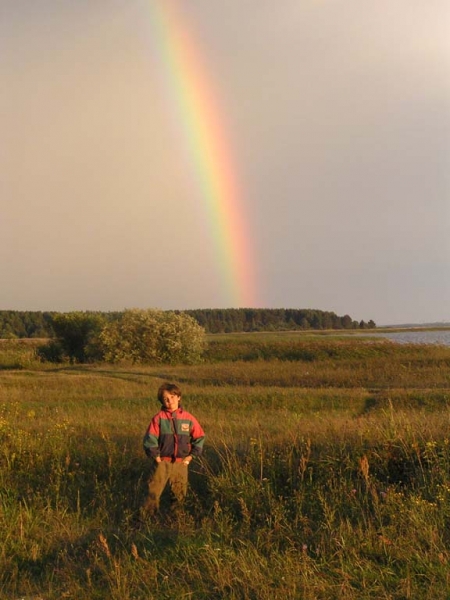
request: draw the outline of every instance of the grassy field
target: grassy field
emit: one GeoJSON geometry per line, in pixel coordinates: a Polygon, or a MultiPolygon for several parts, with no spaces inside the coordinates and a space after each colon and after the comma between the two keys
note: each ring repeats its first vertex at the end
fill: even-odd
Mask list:
{"type": "Polygon", "coordinates": [[[205,363],[195,366],[134,367],[43,365],[36,361],[33,342],[0,341],[0,574],[0,598],[9,600],[98,599],[287,600],[450,599],[450,347],[394,345],[390,342],[328,336],[271,334],[239,335],[211,337],[205,363]],[[142,437],[150,418],[157,411],[156,390],[166,380],[178,382],[184,391],[184,405],[199,418],[207,434],[204,457],[191,465],[189,497],[181,514],[163,510],[159,518],[137,525],[136,518],[151,465],[142,450],[142,437]]]}

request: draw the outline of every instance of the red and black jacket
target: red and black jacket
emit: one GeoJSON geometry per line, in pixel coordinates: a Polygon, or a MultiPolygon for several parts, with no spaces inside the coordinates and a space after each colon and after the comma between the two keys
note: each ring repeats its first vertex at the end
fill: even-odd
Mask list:
{"type": "Polygon", "coordinates": [[[171,412],[163,408],[155,415],[149,425],[144,438],[144,449],[147,455],[155,458],[159,455],[162,460],[169,460],[173,462],[177,462],[182,460],[189,455],[198,456],[202,453],[205,435],[203,430],[195,417],[180,406],[176,411],[171,412]]]}

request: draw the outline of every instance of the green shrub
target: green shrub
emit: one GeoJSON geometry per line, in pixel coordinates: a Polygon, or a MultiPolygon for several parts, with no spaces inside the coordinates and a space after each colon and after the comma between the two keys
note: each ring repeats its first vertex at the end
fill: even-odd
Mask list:
{"type": "MultiPolygon", "coordinates": [[[[51,342],[47,354],[56,358],[59,363],[65,356],[72,362],[81,363],[92,362],[101,357],[101,351],[98,344],[98,337],[104,324],[104,318],[100,313],[78,312],[56,314],[53,320],[53,325],[57,338],[57,343],[51,342]]],[[[41,356],[45,356],[46,352],[43,350],[41,356]]]]}
{"type": "Polygon", "coordinates": [[[119,319],[107,324],[101,332],[100,339],[102,349],[105,360],[112,363],[125,362],[130,362],[134,364],[157,363],[186,363],[191,364],[199,361],[203,352],[205,341],[204,329],[191,317],[184,313],[167,312],[153,309],[145,310],[134,309],[125,311],[119,319]]]}

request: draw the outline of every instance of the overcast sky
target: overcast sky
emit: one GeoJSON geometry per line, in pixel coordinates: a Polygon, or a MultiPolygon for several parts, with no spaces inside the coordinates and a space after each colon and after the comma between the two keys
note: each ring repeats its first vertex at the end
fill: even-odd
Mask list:
{"type": "MultiPolygon", "coordinates": [[[[254,259],[256,288],[254,307],[318,308],[384,324],[450,320],[450,2],[441,0],[177,0],[183,22],[202,57],[220,107],[242,193],[241,202],[254,259]]],[[[172,121],[167,90],[162,90],[162,61],[155,50],[154,3],[160,0],[4,0],[0,2],[0,309],[35,310],[119,310],[130,307],[173,309],[229,307],[229,300],[220,285],[221,269],[211,248],[211,236],[172,121]]]]}

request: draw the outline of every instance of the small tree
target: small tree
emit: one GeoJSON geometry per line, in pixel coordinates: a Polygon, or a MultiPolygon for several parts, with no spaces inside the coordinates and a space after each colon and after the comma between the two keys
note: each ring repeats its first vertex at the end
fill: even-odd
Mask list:
{"type": "Polygon", "coordinates": [[[159,326],[157,349],[158,361],[169,363],[176,363],[178,362],[191,364],[197,362],[201,358],[205,345],[205,332],[204,328],[200,326],[194,318],[182,313],[166,312],[161,315],[159,326]]]}
{"type": "Polygon", "coordinates": [[[346,314],[341,319],[342,327],[345,329],[349,329],[353,327],[353,322],[350,316],[346,314]]]}
{"type": "Polygon", "coordinates": [[[69,358],[71,362],[77,362],[81,363],[88,362],[101,358],[101,352],[99,347],[98,338],[105,321],[104,317],[99,313],[79,312],[55,314],[53,321],[53,326],[57,339],[57,344],[61,349],[62,358],[65,356],[69,358]]]}
{"type": "Polygon", "coordinates": [[[138,364],[159,362],[164,363],[174,363],[178,362],[193,363],[199,360],[203,352],[205,340],[205,332],[195,319],[184,313],[166,312],[154,309],[143,310],[137,309],[125,310],[120,319],[106,324],[100,335],[100,342],[105,360],[112,363],[126,361],[138,364]]]}

